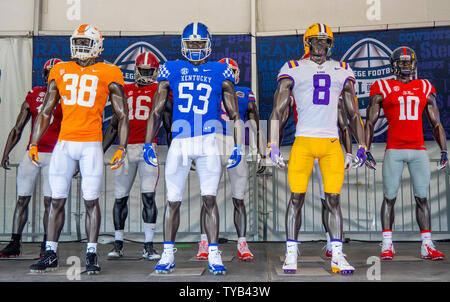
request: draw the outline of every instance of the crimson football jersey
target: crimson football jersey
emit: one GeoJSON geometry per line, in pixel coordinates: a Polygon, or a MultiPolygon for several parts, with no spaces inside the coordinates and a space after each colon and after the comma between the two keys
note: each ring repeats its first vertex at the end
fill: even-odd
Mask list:
{"type": "Polygon", "coordinates": [[[423,134],[422,115],[424,109],[426,105],[428,96],[436,93],[435,89],[431,83],[427,80],[415,79],[406,84],[393,79],[382,79],[375,82],[371,87],[370,92],[370,96],[381,94],[383,97],[382,107],[388,122],[388,133],[386,149],[415,149],[426,150],[423,134]]]}
{"type": "MultiPolygon", "coordinates": [[[[149,117],[152,109],[153,99],[157,87],[157,83],[153,83],[145,86],[138,86],[133,83],[124,85],[124,89],[127,100],[129,116],[129,133],[128,144],[136,144],[145,143],[145,138],[147,123],[149,117]]],[[[153,142],[156,143],[156,137],[153,142]]]]}
{"type": "MultiPolygon", "coordinates": [[[[59,134],[61,125],[62,116],[62,112],[61,107],[59,101],[52,114],[50,124],[48,128],[40,140],[38,144],[38,152],[52,152],[55,145],[58,139],[59,134]]],[[[34,126],[37,116],[40,111],[42,107],[47,87],[33,87],[28,93],[25,100],[28,103],[32,117],[32,128],[30,136],[30,140],[27,149],[31,141],[32,134],[34,126]]]]}

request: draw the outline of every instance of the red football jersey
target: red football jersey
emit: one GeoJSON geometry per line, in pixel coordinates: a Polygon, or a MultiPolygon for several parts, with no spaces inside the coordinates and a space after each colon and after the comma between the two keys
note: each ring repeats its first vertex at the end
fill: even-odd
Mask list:
{"type": "MultiPolygon", "coordinates": [[[[62,116],[62,112],[61,107],[59,101],[53,112],[50,124],[47,130],[44,134],[40,140],[38,144],[38,152],[52,152],[55,145],[58,139],[59,134],[61,125],[62,116]]],[[[31,141],[31,138],[36,118],[41,109],[43,104],[44,98],[47,88],[45,87],[34,87],[29,92],[25,100],[28,103],[32,117],[32,128],[29,143],[27,147],[28,148],[31,141]]]]}
{"type": "MultiPolygon", "coordinates": [[[[152,109],[153,99],[157,87],[157,83],[153,83],[145,86],[138,86],[133,83],[124,85],[124,89],[127,100],[129,116],[129,133],[128,144],[139,144],[145,142],[145,138],[147,123],[149,117],[152,109]]],[[[156,143],[156,137],[153,142],[156,143]]]]}
{"type": "Polygon", "coordinates": [[[436,92],[432,84],[427,80],[415,79],[406,84],[393,79],[382,80],[384,79],[375,82],[371,87],[370,92],[370,96],[381,94],[383,98],[382,106],[388,122],[388,133],[386,149],[417,149],[426,150],[423,135],[422,114],[427,102],[427,98],[431,93],[435,94],[436,92]]]}

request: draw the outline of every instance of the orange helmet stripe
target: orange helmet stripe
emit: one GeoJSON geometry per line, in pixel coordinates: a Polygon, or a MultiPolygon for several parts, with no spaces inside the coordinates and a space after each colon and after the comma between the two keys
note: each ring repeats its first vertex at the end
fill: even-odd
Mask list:
{"type": "Polygon", "coordinates": [[[84,31],[85,33],[87,26],[88,28],[88,24],[85,24],[81,25],[78,29],[78,34],[84,34],[84,31]]]}

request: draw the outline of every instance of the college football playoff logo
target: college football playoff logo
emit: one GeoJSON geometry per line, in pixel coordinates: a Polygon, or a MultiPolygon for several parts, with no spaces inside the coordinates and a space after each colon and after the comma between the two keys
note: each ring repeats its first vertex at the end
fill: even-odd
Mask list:
{"type": "MultiPolygon", "coordinates": [[[[357,82],[355,88],[358,99],[360,112],[365,123],[366,112],[369,102],[370,87],[376,80],[394,78],[391,72],[389,58],[392,52],[386,45],[375,39],[367,38],[358,41],[351,47],[347,51],[343,56],[341,60],[349,64],[354,72],[357,82]]],[[[381,109],[379,118],[374,127],[374,138],[387,130],[387,120],[384,115],[383,109],[381,109]]]]}

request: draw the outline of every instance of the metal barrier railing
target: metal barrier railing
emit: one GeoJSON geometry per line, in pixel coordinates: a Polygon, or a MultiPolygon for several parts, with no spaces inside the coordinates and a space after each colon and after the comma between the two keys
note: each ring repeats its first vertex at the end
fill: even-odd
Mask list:
{"type": "MultiPolygon", "coordinates": [[[[286,207],[290,197],[290,191],[287,176],[287,169],[281,170],[268,166],[263,174],[257,175],[257,162],[248,162],[249,174],[245,202],[247,213],[247,237],[249,241],[256,240],[268,241],[284,240],[285,228],[284,224],[286,207]]],[[[373,234],[381,231],[380,210],[383,197],[383,188],[381,176],[382,161],[378,159],[376,172],[364,167],[347,171],[341,195],[341,205],[344,218],[344,234],[373,234]]],[[[429,192],[429,200],[432,217],[432,233],[450,234],[450,184],[448,170],[437,171],[438,160],[431,160],[431,180],[429,192]]],[[[201,199],[198,178],[195,172],[191,171],[188,177],[181,207],[181,218],[177,241],[190,241],[198,239],[200,231],[199,219],[201,206],[201,199]]],[[[84,233],[84,220],[85,214],[81,191],[81,181],[80,176],[73,178],[71,190],[66,205],[66,219],[60,240],[81,240],[84,233]]],[[[394,231],[406,234],[419,231],[415,218],[415,203],[408,171],[404,170],[395,208],[396,217],[394,231]]],[[[0,215],[3,219],[0,225],[0,238],[8,239],[11,233],[13,211],[17,200],[16,181],[18,164],[13,164],[11,170],[0,173],[0,183],[3,183],[3,194],[1,194],[0,215]]],[[[323,234],[324,230],[322,224],[320,194],[314,170],[308,186],[303,212],[301,234],[323,234]]],[[[231,198],[231,192],[226,169],[224,169],[217,197],[220,216],[220,237],[235,238],[236,234],[233,218],[234,207],[231,198]]],[[[42,218],[44,210],[41,189],[40,176],[36,183],[35,192],[29,206],[29,218],[24,231],[24,238],[33,241],[40,240],[43,233],[42,218]]],[[[102,218],[100,234],[113,234],[114,230],[112,216],[114,197],[113,172],[105,164],[103,187],[100,199],[102,218]]],[[[142,205],[139,189],[138,175],[130,193],[128,217],[125,232],[125,236],[141,236],[143,232],[143,222],[141,217],[142,205]]],[[[154,240],[162,239],[162,226],[166,192],[164,177],[164,163],[161,163],[159,180],[156,191],[156,200],[159,212],[154,240]]]]}
{"type": "MultiPolygon", "coordinates": [[[[344,220],[343,229],[345,234],[369,234],[381,232],[380,210],[383,199],[383,187],[381,175],[383,160],[377,160],[377,170],[371,170],[367,168],[352,169],[346,172],[344,183],[341,193],[341,206],[344,220]]],[[[268,178],[266,174],[267,188],[262,197],[264,205],[268,210],[263,212],[268,214],[264,222],[270,227],[271,233],[267,236],[273,240],[284,238],[285,234],[285,212],[290,196],[289,184],[287,178],[287,169],[281,170],[271,167],[268,178]]],[[[433,233],[450,234],[450,201],[449,174],[448,170],[439,171],[437,167],[440,161],[432,159],[430,163],[431,167],[431,179],[428,197],[432,217],[431,221],[433,233]]],[[[395,215],[394,232],[408,234],[420,231],[415,219],[415,203],[412,185],[409,175],[405,166],[395,206],[395,215]]],[[[302,212],[302,221],[301,234],[318,234],[324,232],[321,215],[322,205],[317,181],[313,171],[309,184],[302,212]]]]}
{"type": "MultiPolygon", "coordinates": [[[[181,208],[181,220],[177,240],[182,241],[190,236],[198,236],[200,232],[200,208],[202,204],[198,179],[196,172],[190,171],[187,181],[181,208]]],[[[81,179],[79,175],[72,179],[72,186],[66,203],[65,224],[61,236],[61,240],[82,240],[84,232],[84,219],[85,215],[81,189],[81,179]]],[[[8,239],[11,234],[12,218],[17,199],[16,181],[18,164],[11,165],[14,170],[4,172],[0,181],[3,181],[3,205],[0,209],[0,216],[4,218],[0,231],[0,238],[8,239]],[[10,172],[15,170],[15,175],[10,172]]],[[[234,208],[231,197],[227,169],[223,169],[223,173],[217,197],[220,216],[220,237],[232,237],[236,235],[235,227],[233,221],[233,212],[234,208]]],[[[258,240],[258,189],[256,175],[256,163],[248,162],[249,172],[246,195],[244,201],[247,211],[247,237],[251,240],[258,240]]],[[[32,241],[39,240],[43,234],[42,218],[44,213],[43,196],[41,192],[41,174],[36,181],[35,191],[29,206],[29,217],[23,233],[24,241],[28,238],[32,241]]],[[[102,218],[100,231],[101,235],[114,233],[112,211],[114,203],[114,196],[113,173],[105,163],[102,191],[99,199],[102,218]]],[[[142,205],[139,189],[139,178],[137,174],[128,203],[128,216],[125,229],[125,236],[143,234],[143,222],[141,217],[142,205]]],[[[156,200],[159,212],[155,236],[162,236],[162,227],[164,208],[166,201],[166,189],[164,175],[164,169],[165,163],[160,163],[160,175],[156,191],[156,200]]]]}

